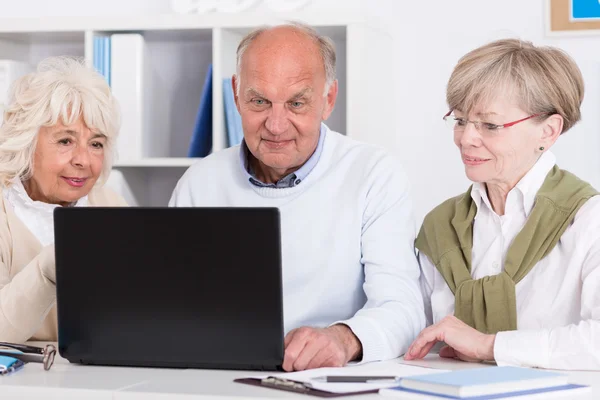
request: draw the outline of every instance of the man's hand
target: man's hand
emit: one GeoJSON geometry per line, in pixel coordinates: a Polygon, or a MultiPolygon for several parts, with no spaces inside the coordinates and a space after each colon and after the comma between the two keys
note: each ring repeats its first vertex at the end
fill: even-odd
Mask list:
{"type": "Polygon", "coordinates": [[[284,371],[298,371],[322,367],[340,367],[346,365],[348,361],[356,359],[362,353],[362,347],[360,342],[348,326],[339,324],[326,328],[317,328],[303,327],[290,331],[286,336],[284,341],[285,347],[285,352],[283,366],[284,371]]]}
{"type": "Polygon", "coordinates": [[[447,345],[440,350],[440,356],[447,358],[456,358],[466,361],[474,362],[481,361],[490,361],[494,360],[494,349],[495,335],[484,334],[469,326],[454,316],[448,316],[438,323],[424,329],[410,346],[404,358],[408,360],[420,359],[424,357],[438,341],[445,342],[447,345]]]}

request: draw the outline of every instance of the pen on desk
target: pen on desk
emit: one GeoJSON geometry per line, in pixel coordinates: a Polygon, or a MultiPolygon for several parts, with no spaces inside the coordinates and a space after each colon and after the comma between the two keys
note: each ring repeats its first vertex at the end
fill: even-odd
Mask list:
{"type": "Polygon", "coordinates": [[[391,381],[393,382],[399,380],[399,377],[395,376],[341,376],[324,376],[313,378],[315,380],[330,383],[372,383],[380,381],[391,381]]]}

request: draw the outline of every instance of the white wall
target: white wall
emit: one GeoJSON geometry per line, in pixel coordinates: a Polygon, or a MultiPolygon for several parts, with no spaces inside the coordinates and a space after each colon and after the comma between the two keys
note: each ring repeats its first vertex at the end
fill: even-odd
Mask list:
{"type": "MultiPolygon", "coordinates": [[[[385,94],[393,96],[398,112],[389,116],[391,125],[396,124],[396,142],[390,144],[390,149],[401,158],[412,182],[416,214],[419,221],[433,207],[445,199],[464,191],[468,185],[458,153],[452,142],[451,133],[444,128],[441,117],[447,111],[444,98],[445,85],[455,63],[463,54],[486,42],[505,37],[516,37],[540,44],[559,46],[572,55],[583,71],[586,87],[582,121],[558,142],[554,149],[560,166],[570,170],[600,188],[600,40],[600,36],[557,38],[545,37],[545,0],[445,0],[421,1],[387,0],[313,0],[310,9],[334,13],[338,6],[345,9],[361,7],[368,13],[381,19],[381,25],[390,30],[396,44],[392,50],[395,54],[396,74],[390,78],[394,92],[385,94]]],[[[170,0],[107,0],[100,2],[73,0],[22,0],[17,2],[2,0],[0,17],[157,14],[170,12],[170,0]]]]}
{"type": "Polygon", "coordinates": [[[452,69],[459,58],[467,52],[489,41],[507,37],[515,37],[532,41],[536,44],[559,46],[574,58],[582,70],[586,85],[586,94],[582,109],[582,121],[559,140],[553,150],[561,167],[567,169],[600,188],[600,77],[600,35],[587,37],[553,38],[545,36],[545,0],[461,0],[411,1],[379,0],[368,4],[372,14],[378,13],[389,21],[391,15],[396,43],[396,80],[395,85],[398,114],[390,117],[398,120],[395,151],[401,158],[412,182],[417,216],[419,220],[432,208],[447,198],[465,191],[469,183],[464,176],[463,168],[458,151],[452,141],[452,135],[442,124],[442,117],[447,111],[445,100],[445,86],[452,69]]]}
{"type": "MultiPolygon", "coordinates": [[[[83,0],[21,0],[17,1],[9,0],[0,0],[0,17],[34,17],[57,16],[98,16],[117,15],[158,14],[171,12],[171,0],[105,0],[101,1],[83,0]]],[[[304,9],[309,10],[317,10],[324,13],[335,12],[342,6],[344,10],[358,7],[363,0],[312,0],[304,9]]],[[[250,9],[259,12],[266,9],[264,4],[258,3],[250,9]]],[[[194,0],[200,2],[204,0],[194,0]]]]}
{"type": "Polygon", "coordinates": [[[59,16],[93,16],[120,15],[149,14],[166,13],[170,12],[170,0],[105,0],[101,1],[83,0],[20,0],[16,1],[12,0],[0,0],[0,17],[36,17],[59,16]]]}

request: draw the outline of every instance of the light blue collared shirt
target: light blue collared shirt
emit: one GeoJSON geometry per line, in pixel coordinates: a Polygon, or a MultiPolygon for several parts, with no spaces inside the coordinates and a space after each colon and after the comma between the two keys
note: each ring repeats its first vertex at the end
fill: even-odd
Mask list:
{"type": "Polygon", "coordinates": [[[323,149],[323,145],[327,130],[327,128],[323,123],[321,125],[318,144],[316,149],[310,158],[296,171],[287,175],[275,183],[265,183],[257,179],[248,160],[248,153],[249,151],[243,139],[240,146],[240,161],[248,177],[249,182],[259,187],[282,188],[291,188],[301,183],[305,179],[318,163],[323,149]]]}

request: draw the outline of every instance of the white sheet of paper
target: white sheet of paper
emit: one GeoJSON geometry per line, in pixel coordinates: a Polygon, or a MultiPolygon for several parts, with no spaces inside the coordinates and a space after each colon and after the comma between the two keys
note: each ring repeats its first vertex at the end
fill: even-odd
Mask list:
{"type": "Polygon", "coordinates": [[[262,379],[271,376],[295,381],[310,384],[312,388],[333,393],[350,393],[354,392],[374,390],[399,386],[398,382],[360,383],[330,383],[314,380],[315,377],[330,376],[394,376],[401,377],[430,374],[435,373],[448,372],[447,370],[435,369],[405,365],[392,361],[380,362],[363,364],[338,368],[322,368],[305,371],[265,375],[251,376],[248,378],[262,379]]]}

